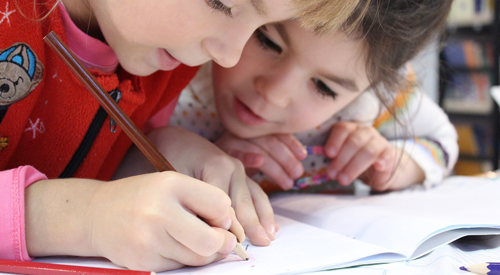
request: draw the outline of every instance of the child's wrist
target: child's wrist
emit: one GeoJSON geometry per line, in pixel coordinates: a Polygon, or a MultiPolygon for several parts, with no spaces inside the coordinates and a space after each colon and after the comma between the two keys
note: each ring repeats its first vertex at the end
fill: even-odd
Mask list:
{"type": "Polygon", "coordinates": [[[90,230],[92,225],[89,223],[92,213],[88,211],[91,203],[91,198],[99,183],[89,180],[72,179],[70,180],[46,180],[40,181],[27,188],[26,215],[26,235],[28,252],[32,257],[62,255],[85,256],[99,256],[94,250],[90,240],[90,230]]]}

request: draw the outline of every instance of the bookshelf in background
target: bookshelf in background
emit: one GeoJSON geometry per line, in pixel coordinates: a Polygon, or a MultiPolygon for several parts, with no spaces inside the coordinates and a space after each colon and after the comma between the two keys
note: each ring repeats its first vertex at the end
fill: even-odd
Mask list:
{"type": "Polygon", "coordinates": [[[452,123],[456,126],[459,137],[460,156],[455,169],[455,174],[466,175],[481,173],[487,170],[498,169],[498,144],[500,128],[498,117],[498,107],[493,101],[489,93],[491,86],[498,85],[498,47],[499,43],[498,32],[498,5],[492,0],[454,0],[448,22],[449,26],[445,38],[445,44],[440,53],[440,73],[439,104],[449,116],[452,123]]]}

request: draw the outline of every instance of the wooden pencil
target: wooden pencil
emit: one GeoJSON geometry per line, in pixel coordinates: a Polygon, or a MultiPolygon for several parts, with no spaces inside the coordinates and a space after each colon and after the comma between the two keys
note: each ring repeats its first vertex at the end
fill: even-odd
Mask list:
{"type": "Polygon", "coordinates": [[[149,275],[157,274],[155,272],[120,269],[100,268],[95,267],[79,266],[46,263],[9,260],[0,259],[0,272],[20,274],[43,275],[75,275],[79,274],[92,275],[149,275]]]}
{"type": "MultiPolygon", "coordinates": [[[[145,135],[125,113],[106,91],[102,86],[80,61],[72,51],[64,43],[57,35],[54,31],[52,31],[44,37],[44,40],[55,52],[77,77],[91,93],[105,110],[111,116],[127,135],[148,159],[160,172],[165,171],[177,171],[153,145],[145,135]]],[[[249,258],[246,252],[238,242],[233,252],[245,260],[249,258]]]]}
{"type": "Polygon", "coordinates": [[[471,272],[472,273],[480,275],[500,275],[500,263],[496,262],[484,262],[486,263],[481,263],[470,265],[460,267],[460,270],[467,271],[471,272]]]}
{"type": "Polygon", "coordinates": [[[176,171],[173,167],[153,145],[145,135],[125,113],[105,90],[102,86],[58,36],[53,30],[43,39],[54,51],[69,68],[82,83],[91,93],[98,102],[123,130],[127,135],[148,159],[159,171],[176,171]]]}

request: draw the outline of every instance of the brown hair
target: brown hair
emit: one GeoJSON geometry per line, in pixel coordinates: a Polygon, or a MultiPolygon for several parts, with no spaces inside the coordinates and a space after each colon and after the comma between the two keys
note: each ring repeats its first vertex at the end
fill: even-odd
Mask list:
{"type": "MultiPolygon", "coordinates": [[[[453,0],[361,0],[350,18],[344,23],[343,28],[348,36],[363,39],[366,47],[366,72],[370,83],[370,87],[396,122],[394,130],[400,127],[406,138],[412,137],[413,133],[410,128],[406,127],[406,121],[411,118],[399,112],[400,106],[388,106],[389,102],[394,102],[398,94],[406,94],[416,86],[416,82],[406,79],[406,75],[401,74],[403,66],[417,55],[432,39],[440,36],[446,27],[446,21],[453,0]],[[369,2],[367,6],[365,1],[369,2]],[[362,18],[358,19],[360,14],[362,18]]],[[[402,158],[402,153],[398,158],[398,167],[402,158]]],[[[393,173],[397,170],[395,166],[393,173]]]]}
{"type": "Polygon", "coordinates": [[[335,31],[340,27],[343,26],[344,30],[350,30],[356,26],[362,18],[366,9],[372,0],[292,0],[292,4],[297,9],[301,11],[296,17],[301,23],[303,27],[309,30],[313,30],[318,33],[322,34],[335,31]],[[350,22],[347,25],[346,22],[350,22]]]}
{"type": "Polygon", "coordinates": [[[353,14],[344,24],[344,29],[351,29],[353,22],[359,22],[359,14],[363,14],[360,22],[355,24],[353,34],[359,38],[364,39],[367,49],[367,58],[366,65],[368,77],[372,87],[376,90],[383,88],[389,91],[396,91],[400,89],[403,82],[403,76],[399,73],[402,66],[416,56],[432,39],[437,37],[445,30],[447,16],[451,7],[452,0],[361,0],[353,14]],[[367,6],[364,2],[369,2],[367,6]]]}

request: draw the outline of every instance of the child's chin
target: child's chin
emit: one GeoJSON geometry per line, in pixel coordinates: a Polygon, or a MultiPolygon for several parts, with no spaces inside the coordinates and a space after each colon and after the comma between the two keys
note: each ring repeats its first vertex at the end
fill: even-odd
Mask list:
{"type": "Polygon", "coordinates": [[[148,76],[154,73],[159,70],[158,68],[154,68],[145,64],[131,64],[123,63],[125,64],[120,63],[120,64],[124,70],[133,75],[138,76],[148,76]]]}

